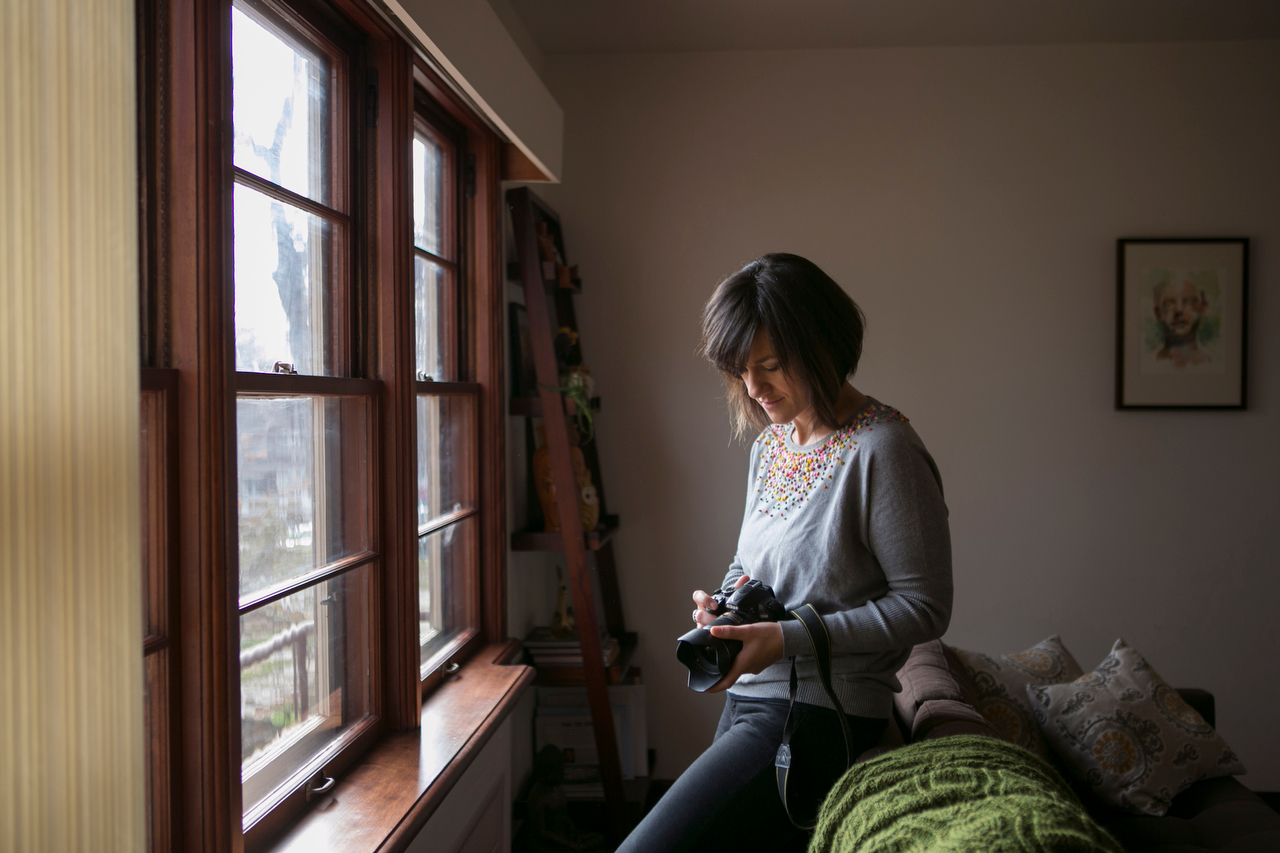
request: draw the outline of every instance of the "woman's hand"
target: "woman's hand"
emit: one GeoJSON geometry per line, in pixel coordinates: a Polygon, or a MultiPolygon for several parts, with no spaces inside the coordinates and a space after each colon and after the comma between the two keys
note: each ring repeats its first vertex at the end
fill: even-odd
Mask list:
{"type": "Polygon", "coordinates": [[[736,626],[720,625],[710,629],[713,636],[723,639],[739,640],[744,645],[735,657],[730,672],[705,692],[712,693],[727,690],[745,673],[757,674],[783,657],[783,636],[780,622],[760,622],[752,624],[736,626]]]}
{"type": "MultiPolygon", "coordinates": [[[[697,590],[691,595],[697,606],[693,612],[693,619],[697,625],[704,628],[718,617],[712,613],[706,608],[714,608],[718,605],[711,595],[702,590],[697,590]]],[[[749,578],[744,575],[735,582],[735,589],[748,582],[749,578]]]]}
{"type": "MultiPolygon", "coordinates": [[[[782,657],[783,647],[782,629],[778,623],[756,623],[751,625],[733,626],[717,626],[710,629],[716,638],[739,640],[744,646],[735,658],[730,672],[705,692],[721,692],[732,686],[743,673],[759,673],[782,657]]],[[[693,612],[693,619],[700,626],[705,628],[717,618],[705,608],[715,608],[716,603],[710,595],[700,589],[692,594],[697,607],[693,612]]],[[[745,575],[735,581],[735,589],[747,583],[751,579],[745,575]]]]}

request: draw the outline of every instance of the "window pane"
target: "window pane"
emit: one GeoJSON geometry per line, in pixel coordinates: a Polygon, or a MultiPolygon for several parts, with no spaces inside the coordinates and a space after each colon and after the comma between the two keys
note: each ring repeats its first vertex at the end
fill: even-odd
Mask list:
{"type": "Polygon", "coordinates": [[[240,591],[242,597],[368,548],[368,401],[362,397],[241,397],[237,399],[237,442],[240,591]]]}
{"type": "Polygon", "coordinates": [[[232,7],[233,119],[235,131],[234,164],[263,178],[323,204],[331,204],[328,149],[330,64],[321,56],[266,25],[240,8],[232,7]]]}
{"type": "Polygon", "coordinates": [[[475,574],[477,516],[470,516],[460,521],[419,539],[419,583],[421,664],[426,664],[433,655],[460,631],[471,626],[470,611],[474,591],[470,582],[475,574]]]}
{"type": "Polygon", "coordinates": [[[434,396],[418,395],[417,408],[418,459],[418,524],[422,525],[434,518],[465,508],[474,508],[474,479],[476,475],[475,444],[475,398],[468,396],[434,396]]]}
{"type": "Polygon", "coordinates": [[[240,616],[240,686],[243,801],[245,816],[274,800],[272,793],[302,769],[310,758],[368,714],[369,670],[364,618],[367,608],[369,566],[363,566],[240,616]]]}
{"type": "Polygon", "coordinates": [[[244,186],[234,186],[234,246],[236,370],[271,373],[276,362],[291,363],[298,373],[320,375],[333,373],[329,292],[336,277],[337,239],[340,229],[327,221],[244,186]]]}
{"type": "Polygon", "coordinates": [[[432,139],[416,134],[413,145],[414,185],[414,237],[416,246],[439,256],[452,259],[444,248],[443,228],[445,215],[443,190],[444,172],[444,152],[432,139]]]}
{"type": "Polygon", "coordinates": [[[450,272],[443,267],[421,257],[415,257],[415,317],[416,371],[436,381],[451,381],[457,379],[455,364],[457,320],[454,316],[450,272]]]}

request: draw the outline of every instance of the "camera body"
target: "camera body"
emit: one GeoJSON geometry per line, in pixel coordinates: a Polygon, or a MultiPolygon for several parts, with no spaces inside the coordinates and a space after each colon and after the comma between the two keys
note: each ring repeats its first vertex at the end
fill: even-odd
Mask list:
{"type": "Polygon", "coordinates": [[[743,646],[740,641],[714,637],[708,629],[718,625],[738,625],[785,620],[788,616],[785,606],[775,598],[773,589],[758,580],[752,580],[735,589],[719,590],[711,596],[717,605],[708,611],[717,617],[709,626],[696,628],[678,638],[677,659],[689,669],[688,686],[697,692],[704,692],[729,673],[734,659],[743,646]]]}

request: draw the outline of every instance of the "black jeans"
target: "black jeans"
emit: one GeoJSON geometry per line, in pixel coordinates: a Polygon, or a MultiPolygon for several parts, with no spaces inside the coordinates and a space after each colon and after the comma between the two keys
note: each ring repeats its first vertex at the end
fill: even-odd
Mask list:
{"type": "MultiPolygon", "coordinates": [[[[617,853],[669,853],[717,848],[749,853],[756,850],[777,853],[806,850],[810,834],[795,827],[787,816],[777,789],[774,760],[782,738],[789,705],[785,700],[747,699],[729,695],[712,745],[687,769],[622,844],[617,853]]],[[[844,745],[836,710],[797,702],[798,727],[790,742],[797,759],[792,772],[811,780],[821,777],[832,784],[844,769],[844,745]],[[799,760],[810,762],[801,770],[799,760]]],[[[854,736],[853,757],[876,745],[889,721],[847,715],[854,736]]]]}

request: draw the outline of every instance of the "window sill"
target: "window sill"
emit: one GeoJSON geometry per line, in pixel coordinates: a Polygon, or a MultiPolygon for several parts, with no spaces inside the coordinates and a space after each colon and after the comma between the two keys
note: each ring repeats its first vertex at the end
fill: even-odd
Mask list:
{"type": "Polygon", "coordinates": [[[272,853],[338,853],[393,853],[404,850],[417,835],[532,682],[535,670],[525,665],[504,665],[514,641],[486,646],[459,670],[458,676],[437,688],[423,704],[420,729],[391,735],[380,742],[349,770],[332,792],[319,801],[287,832],[267,849],[272,853]]]}

